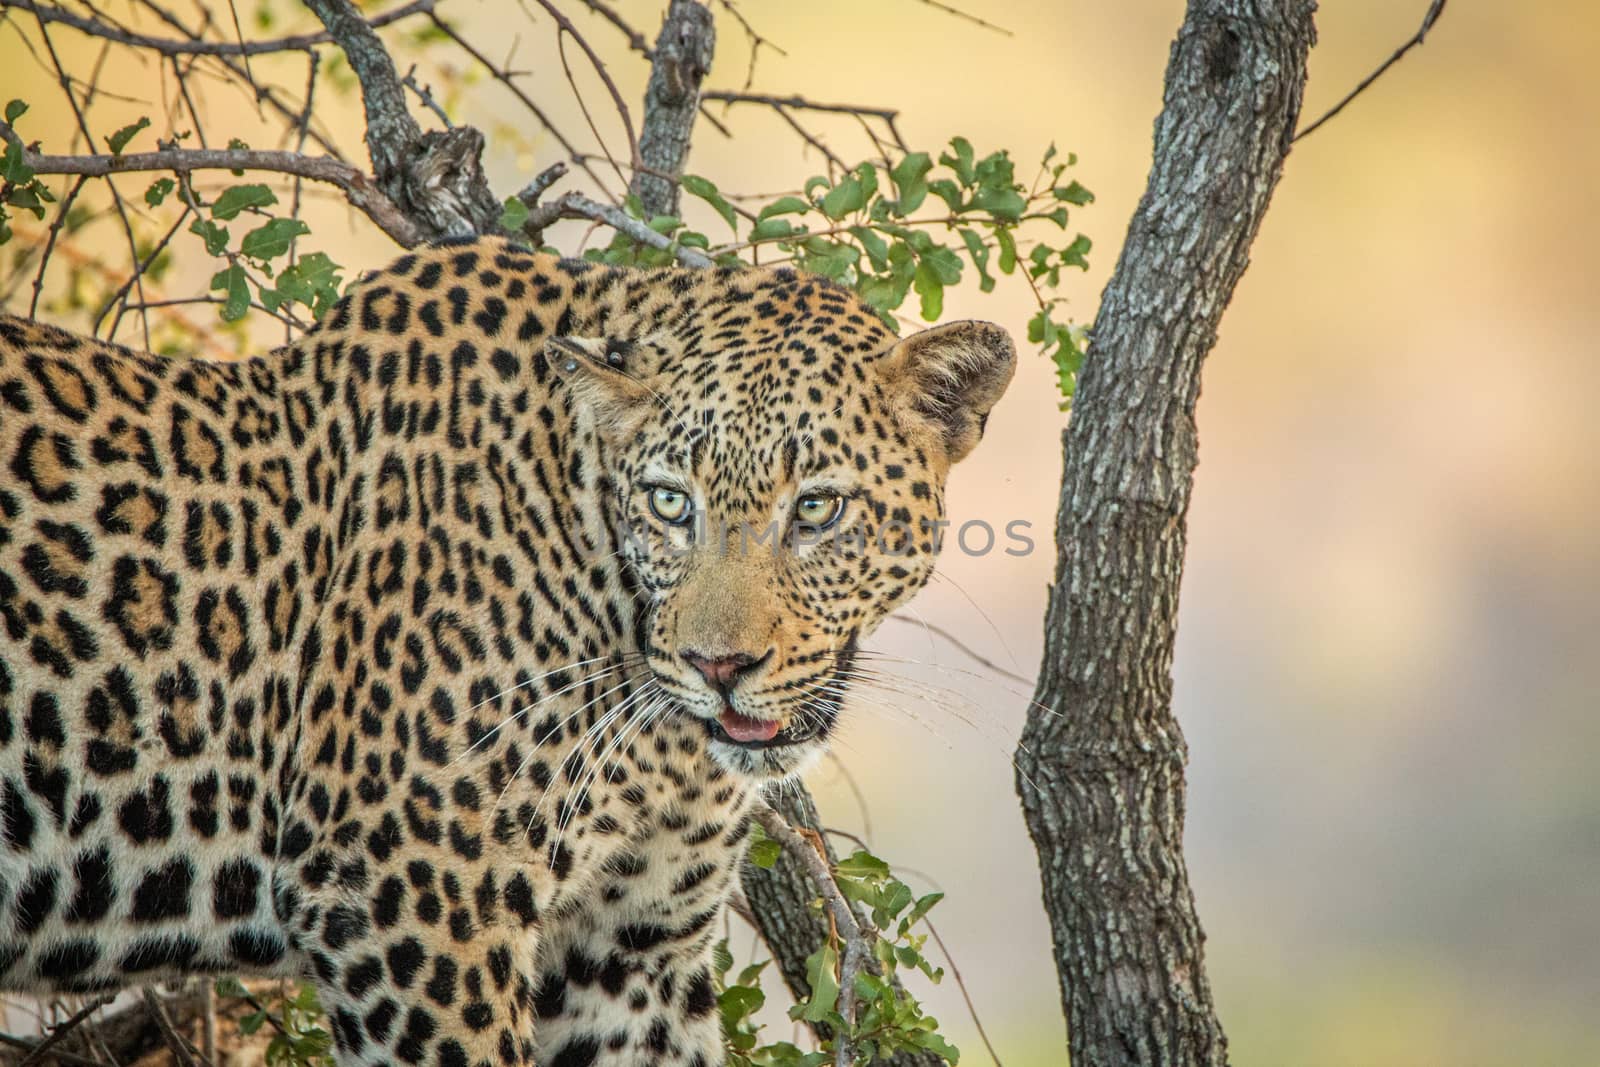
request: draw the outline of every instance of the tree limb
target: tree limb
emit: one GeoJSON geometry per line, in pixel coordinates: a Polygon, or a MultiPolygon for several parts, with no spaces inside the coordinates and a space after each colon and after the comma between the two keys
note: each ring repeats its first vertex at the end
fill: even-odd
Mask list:
{"type": "Polygon", "coordinates": [[[651,75],[646,90],[644,121],[639,141],[639,156],[644,168],[635,172],[631,190],[640,197],[648,215],[677,215],[680,193],[676,178],[681,177],[700,100],[701,85],[711,65],[715,43],[715,28],[711,11],[701,0],[672,0],[654,50],[651,75]]]}
{"type": "MultiPolygon", "coordinates": [[[[524,232],[537,243],[543,230],[560,219],[586,219],[602,223],[641,243],[660,250],[671,251],[681,265],[694,268],[706,268],[714,265],[714,261],[698,249],[676,245],[671,238],[658,232],[616,207],[599,203],[580,193],[568,192],[555,200],[534,206],[524,226],[524,232]]],[[[531,186],[520,195],[528,203],[531,186]]]]}
{"type": "Polygon", "coordinates": [[[365,140],[378,184],[392,199],[400,200],[402,161],[411,147],[421,136],[421,129],[409,112],[401,79],[385,46],[375,31],[348,0],[304,0],[324,25],[333,41],[342,48],[361,87],[366,119],[365,140]]]}
{"type": "MultiPolygon", "coordinates": [[[[368,216],[376,225],[403,247],[411,247],[428,240],[428,235],[373,184],[368,176],[346,163],[329,157],[315,157],[287,151],[226,149],[165,149],[153,152],[112,155],[45,155],[24,149],[24,164],[41,175],[83,175],[102,178],[117,173],[170,171],[181,174],[202,170],[251,170],[283,173],[333,185],[341,189],[351,204],[368,216]]],[[[10,141],[17,135],[7,126],[0,124],[0,136],[10,141]]]]}
{"type": "Polygon", "coordinates": [[[1182,853],[1185,743],[1172,711],[1172,660],[1197,438],[1194,419],[1201,370],[1282,170],[1300,108],[1313,29],[1313,0],[1191,0],[1171,53],[1149,180],[1096,318],[1068,426],[1056,532],[1057,566],[1044,628],[1045,647],[1039,684],[1016,755],[1018,792],[1039,859],[1074,1067],[1222,1067],[1228,1051],[1204,969],[1202,935],[1182,853]]]}

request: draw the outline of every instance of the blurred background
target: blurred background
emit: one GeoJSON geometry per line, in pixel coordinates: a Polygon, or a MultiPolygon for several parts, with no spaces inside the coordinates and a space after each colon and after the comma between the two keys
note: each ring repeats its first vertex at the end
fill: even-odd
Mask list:
{"type": "MultiPolygon", "coordinates": [[[[1593,250],[1600,246],[1600,6],[1588,2],[1455,0],[1420,49],[1294,152],[1206,370],[1174,699],[1191,748],[1187,850],[1218,1008],[1240,1065],[1600,1065],[1600,607],[1599,314],[1593,250]]],[[[1030,687],[989,672],[915,621],[950,630],[985,657],[1030,678],[1038,666],[1062,428],[1049,363],[1030,352],[981,449],[953,476],[952,520],[1030,521],[1039,547],[1028,557],[948,555],[910,622],[885,625],[875,645],[907,660],[906,674],[959,695],[907,703],[918,716],[865,708],[848,722],[838,759],[811,774],[826,822],[868,836],[876,851],[949,896],[934,914],[1006,1067],[1062,1063],[1063,1026],[1033,854],[1017,808],[1010,758],[1030,687]]],[[[910,0],[746,3],[739,10],[763,36],[754,89],[901,108],[905,139],[934,153],[952,134],[1013,152],[1025,172],[1051,142],[1081,157],[1076,174],[1099,198],[1073,222],[1095,239],[1091,270],[1070,284],[1074,317],[1089,322],[1145,179],[1169,46],[1183,13],[1181,0],[963,1],[999,33],[910,0]]],[[[1417,29],[1426,1],[1344,0],[1320,13],[1305,118],[1321,114],[1417,29]]],[[[731,139],[701,123],[689,167],[734,193],[793,189],[823,164],[769,111],[722,109],[731,139]]],[[[546,22],[533,22],[510,0],[451,0],[440,9],[500,56],[515,36],[524,83],[569,131],[585,131],[546,22]]],[[[507,193],[562,154],[500,87],[479,79],[449,96],[449,108],[490,135],[489,175],[507,193]]],[[[0,95],[35,102],[25,131],[61,152],[71,120],[14,11],[0,25],[0,95]]],[[[991,296],[966,285],[947,299],[945,316],[993,318],[1021,335],[1034,306],[1026,285],[1011,277],[991,296]]],[[[330,203],[316,234],[350,264],[378,265],[393,247],[330,203]]],[[[571,15],[604,53],[627,99],[640,101],[647,67],[574,0],[571,15]]],[[[719,9],[720,46],[708,87],[744,85],[752,41],[719,9]]],[[[953,982],[927,994],[970,1064],[988,1062],[953,982]]],[[[154,94],[154,70],[130,65],[105,83],[132,101],[102,100],[104,127],[154,94]]],[[[359,158],[358,101],[329,96],[321,118],[359,158]]],[[[253,106],[233,89],[202,95],[206,115],[249,128],[253,106]]],[[[573,60],[602,134],[622,144],[593,74],[573,60]]],[[[847,159],[870,151],[847,120],[818,130],[847,159]]],[[[617,9],[654,38],[661,0],[618,0],[617,9]]],[[[68,63],[92,63],[99,50],[63,27],[53,34],[68,63]]],[[[79,326],[53,286],[55,316],[79,326]]],[[[388,34],[403,71],[407,38],[388,34]]],[[[79,256],[113,255],[83,239],[79,256]]],[[[550,234],[576,246],[578,227],[550,234]]]]}

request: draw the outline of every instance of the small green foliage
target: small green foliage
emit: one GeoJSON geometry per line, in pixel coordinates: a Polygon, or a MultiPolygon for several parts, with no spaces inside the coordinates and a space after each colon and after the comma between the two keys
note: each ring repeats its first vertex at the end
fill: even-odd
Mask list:
{"type": "Polygon", "coordinates": [[[761,825],[752,821],[749,854],[750,862],[761,869],[772,869],[781,855],[781,845],[766,835],[761,825]]]}
{"type": "MultiPolygon", "coordinates": [[[[4,152],[0,156],[0,245],[7,243],[12,235],[7,206],[26,210],[42,221],[46,213],[44,205],[55,201],[55,197],[27,164],[21,139],[7,139],[4,143],[4,152]]],[[[29,105],[18,99],[13,99],[5,106],[6,124],[14,126],[17,119],[27,112],[29,105]]]]}
{"type": "MultiPolygon", "coordinates": [[[[913,291],[921,318],[931,322],[943,315],[945,290],[961,282],[970,263],[982,292],[990,292],[1022,266],[1044,312],[1065,302],[1048,291],[1060,286],[1063,268],[1086,268],[1090,241],[1080,233],[1052,241],[1051,235],[1068,229],[1071,208],[1089,204],[1093,197],[1078,181],[1065,176],[1075,157],[1058,158],[1053,147],[1045,154],[1031,188],[1018,180],[1014,160],[1003,150],[980,156],[970,141],[956,136],[936,160],[927,152],[913,152],[890,164],[866,161],[836,178],[814,176],[805,183],[800,195],[783,195],[758,208],[740,235],[740,216],[712,182],[694,175],[683,178],[684,191],[709,204],[735,232],[736,240],[720,246],[676,217],[646,219],[635,197],[625,201],[628,213],[673,241],[666,249],[654,248],[617,233],[606,247],[585,253],[591,260],[617,265],[653,266],[674,263],[679,248],[705,249],[718,263],[770,262],[769,252],[849,287],[891,324],[913,291]]],[[[1056,366],[1064,397],[1069,399],[1081,353],[1081,335],[1059,323],[1043,347],[1056,366]]]]}
{"type": "Polygon", "coordinates": [[[530,214],[530,210],[519,196],[510,196],[504,202],[502,212],[497,223],[503,231],[513,234],[520,234],[530,214]]]}
{"type": "Polygon", "coordinates": [[[254,997],[236,978],[223,978],[216,982],[215,991],[218,998],[248,1000],[254,1010],[240,1019],[239,1029],[246,1037],[260,1032],[264,1026],[271,1026],[273,1035],[265,1051],[265,1060],[269,1067],[332,1067],[332,1037],[324,1026],[325,1012],[311,983],[302,981],[291,995],[279,998],[277,1010],[273,1011],[254,997]]]}
{"type": "Polygon", "coordinates": [[[241,320],[250,308],[250,293],[246,273],[241,265],[234,263],[213,275],[210,286],[211,291],[222,291],[224,295],[221,316],[226,323],[241,320]]]}
{"type": "Polygon", "coordinates": [[[120,155],[129,142],[141,131],[149,127],[151,123],[148,117],[141,116],[138,120],[117,130],[107,138],[107,143],[113,155],[120,155]]]}
{"type": "Polygon", "coordinates": [[[176,188],[175,179],[164,177],[153,182],[147,189],[144,195],[144,200],[149,207],[158,207],[164,202],[166,197],[176,188]]]}
{"type": "Polygon", "coordinates": [[[232,220],[245,210],[258,210],[277,204],[277,198],[265,184],[246,184],[233,186],[223,191],[210,206],[210,213],[215,219],[232,220]]]}
{"type": "Polygon", "coordinates": [[[311,233],[310,228],[299,219],[285,218],[273,218],[246,234],[241,241],[240,250],[242,254],[265,266],[270,260],[287,254],[295,238],[311,233]]]}

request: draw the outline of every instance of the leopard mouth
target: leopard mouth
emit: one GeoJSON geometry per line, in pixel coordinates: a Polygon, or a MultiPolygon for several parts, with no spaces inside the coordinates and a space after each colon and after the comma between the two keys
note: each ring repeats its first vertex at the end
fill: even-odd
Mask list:
{"type": "Polygon", "coordinates": [[[755,718],[741,714],[725,702],[720,714],[716,719],[705,718],[701,720],[710,738],[721,743],[749,750],[763,750],[799,744],[814,740],[823,732],[820,724],[814,720],[802,723],[790,717],[780,720],[755,718]]]}

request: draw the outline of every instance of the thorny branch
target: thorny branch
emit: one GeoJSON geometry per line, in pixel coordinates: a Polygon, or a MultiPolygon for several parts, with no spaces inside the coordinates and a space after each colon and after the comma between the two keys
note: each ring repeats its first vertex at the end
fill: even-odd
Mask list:
{"type": "Polygon", "coordinates": [[[1298,141],[1312,133],[1337,115],[1415,47],[1421,46],[1446,6],[1447,0],[1432,0],[1417,32],[1397,49],[1392,55],[1327,112],[1295,135],[1292,141],[1298,141]]]}

